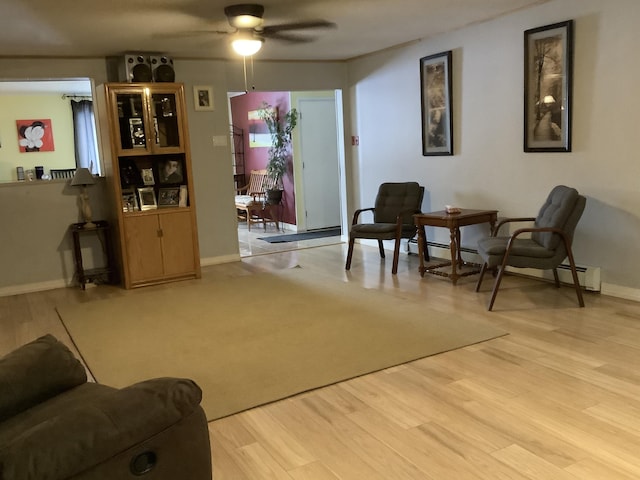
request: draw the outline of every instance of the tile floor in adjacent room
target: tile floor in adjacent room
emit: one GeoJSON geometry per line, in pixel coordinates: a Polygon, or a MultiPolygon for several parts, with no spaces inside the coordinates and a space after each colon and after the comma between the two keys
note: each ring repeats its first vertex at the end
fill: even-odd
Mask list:
{"type": "Polygon", "coordinates": [[[239,220],[238,227],[238,236],[240,253],[241,257],[246,257],[265,254],[288,251],[320,246],[342,243],[340,236],[336,236],[284,243],[270,243],[258,238],[264,237],[297,233],[289,230],[284,231],[277,230],[274,224],[267,224],[266,230],[260,225],[252,225],[251,231],[248,231],[246,222],[239,220]]]}

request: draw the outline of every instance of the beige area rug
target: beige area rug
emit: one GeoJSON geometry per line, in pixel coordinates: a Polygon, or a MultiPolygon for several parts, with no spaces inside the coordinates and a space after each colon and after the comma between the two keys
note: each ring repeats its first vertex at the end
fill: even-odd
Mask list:
{"type": "Polygon", "coordinates": [[[302,392],[435,354],[494,338],[506,333],[491,326],[430,310],[428,304],[419,305],[388,294],[322,276],[303,268],[295,268],[279,273],[234,277],[226,281],[174,286],[163,291],[137,292],[113,299],[57,308],[59,315],[96,380],[107,385],[123,387],[145,379],[168,376],[185,377],[195,380],[203,390],[203,406],[210,421],[302,392]]]}

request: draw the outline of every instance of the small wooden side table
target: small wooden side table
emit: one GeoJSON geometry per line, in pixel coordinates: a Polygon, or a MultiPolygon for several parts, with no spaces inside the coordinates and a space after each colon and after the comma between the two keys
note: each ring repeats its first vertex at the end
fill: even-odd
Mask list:
{"type": "Polygon", "coordinates": [[[113,273],[111,257],[112,255],[110,233],[110,227],[107,221],[95,221],[95,227],[91,228],[85,228],[85,223],[75,223],[69,226],[73,240],[74,256],[76,275],[82,289],[85,290],[86,284],[91,282],[98,281],[105,283],[113,283],[113,273]],[[91,234],[96,235],[102,244],[105,265],[101,267],[85,270],[83,263],[81,244],[81,236],[91,234]]]}
{"type": "Polygon", "coordinates": [[[495,227],[498,210],[483,210],[461,209],[461,213],[447,213],[445,210],[414,215],[414,221],[418,231],[418,244],[420,260],[419,272],[422,278],[425,272],[449,278],[455,286],[458,279],[465,276],[479,273],[479,268],[461,273],[457,272],[465,265],[480,266],[462,261],[460,247],[460,227],[488,222],[492,232],[495,227]],[[450,245],[451,261],[425,267],[424,263],[423,246],[426,242],[425,226],[449,228],[450,234],[450,245]],[[451,265],[451,273],[437,270],[451,265]]]}

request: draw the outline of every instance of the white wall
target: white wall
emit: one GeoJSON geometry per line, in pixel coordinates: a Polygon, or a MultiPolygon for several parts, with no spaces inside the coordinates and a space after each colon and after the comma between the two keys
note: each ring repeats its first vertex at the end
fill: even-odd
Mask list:
{"type": "MultiPolygon", "coordinates": [[[[424,210],[440,210],[448,203],[468,208],[499,208],[501,216],[534,216],[550,189],[558,183],[573,186],[587,197],[587,207],[575,234],[574,253],[578,264],[602,267],[603,292],[640,300],[640,256],[635,251],[640,239],[640,164],[637,153],[639,97],[636,92],[640,66],[635,60],[640,42],[640,3],[635,0],[556,0],[540,6],[409,46],[351,62],[349,66],[353,131],[360,136],[360,147],[353,147],[353,207],[370,206],[380,183],[386,181],[416,180],[426,187],[424,210]],[[575,19],[575,64],[573,103],[573,148],[571,153],[523,153],[523,32],[528,29],[567,20],[575,19]],[[421,130],[419,61],[420,57],[453,49],[454,157],[425,157],[421,155],[421,130]]],[[[487,227],[467,227],[463,232],[462,245],[474,248],[478,237],[487,227]]],[[[427,233],[431,240],[448,244],[448,232],[443,229],[432,229],[427,233]]]]}

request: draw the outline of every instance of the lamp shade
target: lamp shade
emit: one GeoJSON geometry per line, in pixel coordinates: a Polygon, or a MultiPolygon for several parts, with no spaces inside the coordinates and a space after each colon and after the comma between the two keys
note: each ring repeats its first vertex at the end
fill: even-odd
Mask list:
{"type": "Polygon", "coordinates": [[[95,180],[89,169],[85,168],[78,168],[75,173],[71,183],[72,186],[92,185],[95,184],[95,180]]]}
{"type": "Polygon", "coordinates": [[[253,55],[258,52],[261,48],[264,41],[263,39],[257,36],[254,36],[238,34],[232,41],[231,44],[234,51],[240,55],[245,56],[249,56],[253,55]]]}

